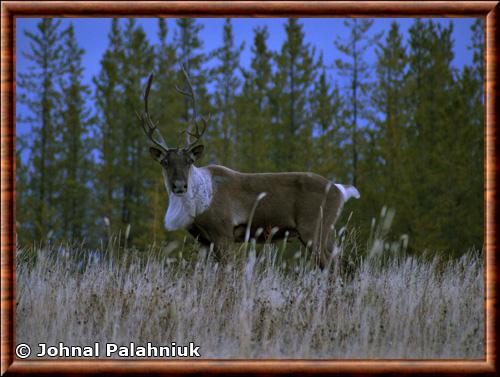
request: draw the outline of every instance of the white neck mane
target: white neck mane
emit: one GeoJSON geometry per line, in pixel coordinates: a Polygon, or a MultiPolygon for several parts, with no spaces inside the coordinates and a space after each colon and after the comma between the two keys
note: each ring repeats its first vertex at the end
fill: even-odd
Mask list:
{"type": "Polygon", "coordinates": [[[205,168],[198,168],[192,164],[190,171],[188,181],[188,191],[182,196],[177,196],[170,191],[170,186],[168,182],[166,174],[164,172],[164,180],[167,191],[169,195],[169,203],[165,218],[165,228],[169,231],[184,229],[193,223],[194,218],[204,212],[209,206],[213,197],[213,190],[211,173],[205,168]]]}

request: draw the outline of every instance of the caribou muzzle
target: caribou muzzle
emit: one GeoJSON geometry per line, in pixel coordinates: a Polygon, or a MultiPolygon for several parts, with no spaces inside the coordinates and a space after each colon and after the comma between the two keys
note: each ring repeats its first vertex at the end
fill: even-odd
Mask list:
{"type": "Polygon", "coordinates": [[[186,193],[188,188],[187,181],[177,180],[173,182],[172,187],[172,192],[177,195],[182,195],[186,193]]]}

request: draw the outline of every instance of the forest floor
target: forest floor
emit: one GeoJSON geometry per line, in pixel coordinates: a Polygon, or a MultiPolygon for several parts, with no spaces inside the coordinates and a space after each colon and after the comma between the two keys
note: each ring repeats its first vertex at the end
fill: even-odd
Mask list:
{"type": "Polygon", "coordinates": [[[484,269],[482,252],[471,251],[458,258],[445,258],[439,255],[414,256],[375,237],[369,245],[359,245],[354,231],[344,228],[339,233],[339,241],[332,257],[330,269],[320,270],[311,266],[302,250],[285,257],[283,243],[256,248],[253,244],[244,244],[227,251],[232,256],[223,264],[219,264],[205,251],[191,250],[197,246],[167,244],[142,251],[111,246],[101,253],[89,252],[82,247],[36,246],[17,249],[16,324],[16,341],[36,347],[38,343],[90,346],[95,342],[146,345],[148,341],[155,345],[186,345],[193,341],[204,358],[484,358],[484,269]]]}

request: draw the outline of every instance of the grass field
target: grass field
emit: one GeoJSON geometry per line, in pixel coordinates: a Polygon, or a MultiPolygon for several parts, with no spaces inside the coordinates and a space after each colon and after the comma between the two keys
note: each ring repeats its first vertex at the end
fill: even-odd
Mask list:
{"type": "Polygon", "coordinates": [[[213,358],[480,358],[484,356],[484,274],[482,253],[470,251],[460,258],[446,259],[438,254],[417,257],[408,255],[400,244],[389,244],[376,235],[367,245],[360,245],[353,230],[343,230],[339,234],[330,269],[322,271],[311,266],[299,251],[284,259],[282,244],[266,245],[259,251],[251,244],[228,250],[230,258],[221,266],[205,251],[192,252],[192,246],[169,244],[141,251],[110,245],[103,254],[90,253],[80,246],[36,246],[17,249],[17,341],[35,345],[41,342],[52,344],[83,345],[104,342],[168,345],[174,340],[178,345],[193,342],[199,346],[202,357],[213,358]]]}

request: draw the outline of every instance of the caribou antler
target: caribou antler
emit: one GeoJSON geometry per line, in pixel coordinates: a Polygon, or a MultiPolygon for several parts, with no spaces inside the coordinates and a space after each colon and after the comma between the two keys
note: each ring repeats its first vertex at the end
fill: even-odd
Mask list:
{"type": "Polygon", "coordinates": [[[144,132],[149,140],[165,152],[167,152],[169,148],[168,147],[158,128],[158,123],[154,124],[149,114],[148,107],[148,98],[152,82],[154,76],[152,72],[148,79],[147,85],[144,94],[144,112],[141,116],[136,112],[137,117],[142,121],[142,127],[144,132]],[[153,137],[156,133],[157,138],[153,137]]]}
{"type": "Polygon", "coordinates": [[[193,109],[192,122],[185,131],[186,135],[186,149],[189,149],[195,145],[201,138],[207,129],[207,125],[210,115],[206,118],[202,116],[198,117],[202,120],[202,128],[200,131],[200,126],[198,120],[196,96],[188,74],[185,69],[183,65],[181,67],[184,75],[188,84],[188,90],[181,89],[176,85],[176,90],[181,94],[192,100],[193,105],[193,109]],[[191,133],[192,123],[195,127],[195,131],[191,133]],[[194,137],[195,139],[192,143],[190,137],[194,137]]]}

